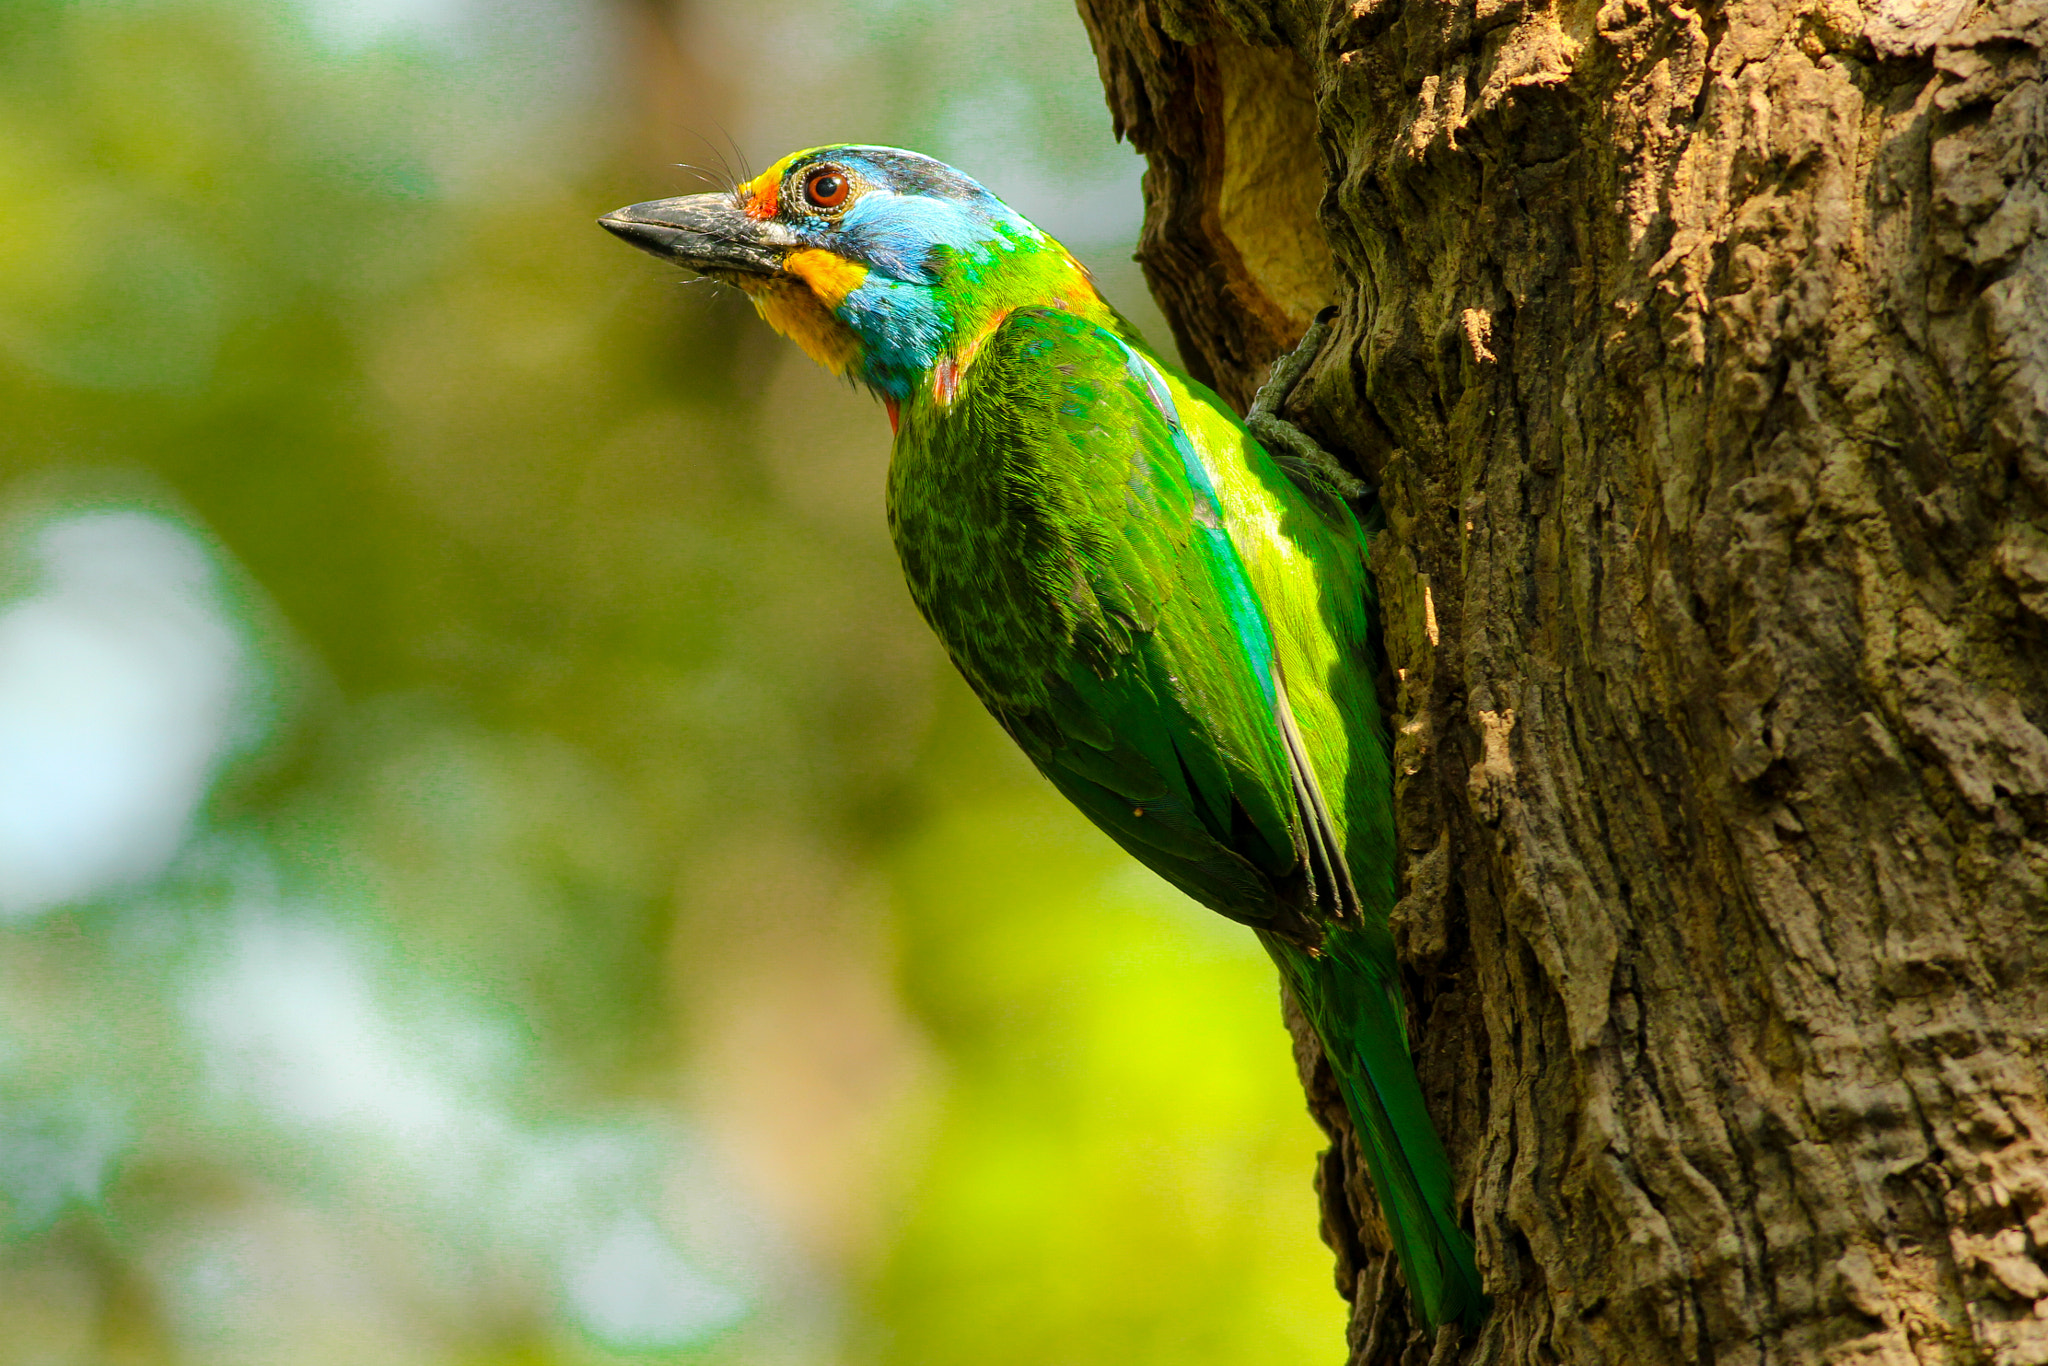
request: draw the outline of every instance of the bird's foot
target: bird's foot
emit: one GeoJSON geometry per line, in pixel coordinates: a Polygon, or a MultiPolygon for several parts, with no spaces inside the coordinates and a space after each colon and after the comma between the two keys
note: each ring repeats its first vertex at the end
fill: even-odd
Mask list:
{"type": "Polygon", "coordinates": [[[1320,312],[1295,348],[1275,361],[1266,383],[1257,392],[1244,421],[1247,428],[1291,478],[1308,493],[1326,492],[1349,501],[1368,501],[1374,492],[1371,486],[1342,468],[1335,458],[1299,428],[1278,414],[1319,352],[1337,310],[1331,306],[1320,312]]]}

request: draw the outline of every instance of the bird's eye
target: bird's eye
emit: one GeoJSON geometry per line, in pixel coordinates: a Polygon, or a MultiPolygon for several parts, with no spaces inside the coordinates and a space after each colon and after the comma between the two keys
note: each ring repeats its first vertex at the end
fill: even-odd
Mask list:
{"type": "Polygon", "coordinates": [[[847,177],[835,168],[824,168],[814,172],[806,178],[803,189],[805,199],[811,206],[822,209],[837,208],[846,202],[850,187],[847,177]]]}

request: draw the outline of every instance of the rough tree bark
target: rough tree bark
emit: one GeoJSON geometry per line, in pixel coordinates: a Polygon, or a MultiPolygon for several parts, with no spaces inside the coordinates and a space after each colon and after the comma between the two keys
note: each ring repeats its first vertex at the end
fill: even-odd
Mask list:
{"type": "MultiPolygon", "coordinates": [[[[1390,527],[1375,544],[1394,685],[1405,898],[1398,912],[1424,1077],[1457,1162],[1496,1312],[1460,1357],[1487,1362],[2048,1362],[2048,273],[2048,4],[2031,0],[1425,0],[1080,0],[1118,127],[1149,157],[1142,262],[1190,366],[1241,407],[1267,364],[1329,300],[1344,316],[1295,408],[1304,424],[1381,485],[1390,527]]],[[[1381,1271],[1384,1244],[1319,1057],[1299,1042],[1312,1104],[1335,1140],[1320,1182],[1357,1364],[1431,1358],[1381,1271]]]]}

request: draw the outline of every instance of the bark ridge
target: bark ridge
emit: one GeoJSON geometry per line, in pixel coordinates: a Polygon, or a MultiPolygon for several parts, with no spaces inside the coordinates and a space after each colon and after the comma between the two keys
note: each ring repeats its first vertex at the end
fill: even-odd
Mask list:
{"type": "MultiPolygon", "coordinates": [[[[1381,486],[1390,524],[1374,547],[1387,618],[1405,896],[1398,913],[1424,1080],[1461,1170],[1496,1314],[1461,1359],[1523,1363],[2048,1362],[2048,283],[2048,7],[2039,0],[1335,0],[1080,0],[1118,130],[1149,157],[1141,261],[1191,369],[1240,406],[1321,304],[1340,303],[1343,328],[1297,393],[1297,419],[1381,486]]],[[[1402,1316],[1340,1104],[1297,1017],[1294,1036],[1311,1105],[1334,1139],[1319,1176],[1340,1289],[1353,1301],[1352,1362],[1431,1361],[1402,1316]]]]}

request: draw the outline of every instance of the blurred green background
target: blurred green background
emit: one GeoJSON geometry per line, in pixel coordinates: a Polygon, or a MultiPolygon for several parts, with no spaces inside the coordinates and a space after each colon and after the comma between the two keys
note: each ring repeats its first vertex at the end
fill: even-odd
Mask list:
{"type": "Polygon", "coordinates": [[[1117,852],[1032,773],[953,676],[907,602],[882,523],[883,414],[767,332],[742,299],[626,249],[592,223],[610,207],[699,188],[677,167],[845,139],[906,144],[955,161],[1068,242],[1160,342],[1134,266],[1139,161],[1112,142],[1084,32],[1062,0],[1016,6],[769,0],[678,6],[605,0],[5,0],[0,41],[0,1363],[558,1363],[1253,1364],[1335,1359],[1342,1326],[1309,1184],[1317,1137],[1297,1095],[1271,971],[1249,935],[1197,909],[1117,852]]]}

